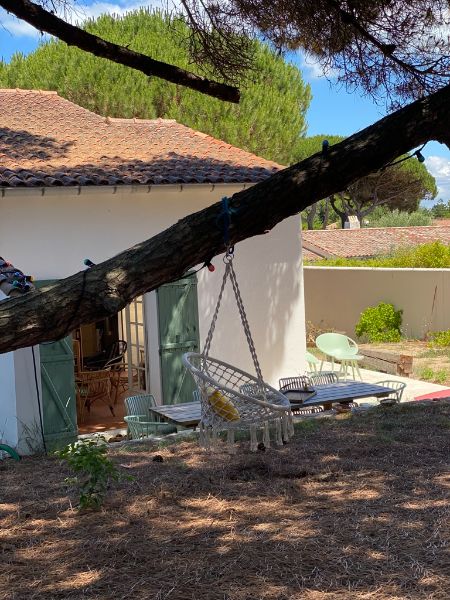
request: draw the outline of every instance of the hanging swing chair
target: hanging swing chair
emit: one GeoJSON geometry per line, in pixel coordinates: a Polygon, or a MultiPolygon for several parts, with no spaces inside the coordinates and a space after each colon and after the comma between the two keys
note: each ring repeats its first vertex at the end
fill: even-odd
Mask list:
{"type": "Polygon", "coordinates": [[[292,415],[289,400],[281,393],[264,382],[243,304],[233,265],[233,249],[229,248],[224,258],[226,265],[223,279],[215,310],[203,352],[199,353],[192,352],[184,354],[183,363],[194,379],[199,391],[201,406],[201,420],[199,426],[200,444],[207,449],[213,448],[217,445],[218,433],[226,430],[229,450],[234,452],[234,432],[238,430],[250,430],[250,451],[258,450],[258,431],[261,432],[261,440],[265,448],[270,447],[271,438],[278,445],[286,443],[293,434],[292,415]],[[240,316],[255,369],[256,377],[220,360],[208,356],[226,283],[229,277],[232,285],[240,316]]]}

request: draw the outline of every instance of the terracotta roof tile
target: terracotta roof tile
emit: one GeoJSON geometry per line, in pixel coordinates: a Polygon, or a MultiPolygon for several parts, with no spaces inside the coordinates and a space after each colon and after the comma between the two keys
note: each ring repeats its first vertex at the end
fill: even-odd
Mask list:
{"type": "Polygon", "coordinates": [[[316,230],[302,231],[302,238],[306,247],[303,255],[309,260],[317,260],[327,255],[338,257],[367,257],[386,254],[399,247],[417,245],[438,240],[446,244],[450,244],[450,226],[415,226],[411,227],[370,228],[354,229],[316,230]]]}
{"type": "Polygon", "coordinates": [[[6,89],[0,91],[0,187],[56,185],[98,185],[180,183],[251,183],[261,181],[284,167],[170,120],[161,119],[149,120],[106,118],[91,112],[51,92],[6,89]]]}

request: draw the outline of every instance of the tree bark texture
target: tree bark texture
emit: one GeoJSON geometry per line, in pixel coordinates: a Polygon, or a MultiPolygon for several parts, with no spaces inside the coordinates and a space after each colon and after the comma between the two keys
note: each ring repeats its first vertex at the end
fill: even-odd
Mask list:
{"type": "Polygon", "coordinates": [[[40,31],[48,33],[55,36],[70,46],[74,46],[98,56],[140,71],[149,76],[155,76],[225,101],[239,103],[240,93],[236,87],[206,79],[183,69],[154,59],[105,40],[65,21],[48,11],[28,0],[0,0],[0,6],[17,17],[27,22],[40,31]]]}
{"type": "MultiPolygon", "coordinates": [[[[159,234],[86,271],[71,276],[42,291],[34,291],[16,299],[8,299],[0,302],[0,353],[46,341],[59,339],[79,325],[97,320],[116,313],[135,297],[181,276],[189,269],[208,260],[224,251],[223,235],[217,221],[221,211],[221,204],[217,203],[207,208],[188,216],[159,234]]],[[[235,194],[229,201],[233,211],[230,230],[230,243],[235,244],[244,239],[267,232],[282,220],[295,214],[317,201],[344,189],[354,181],[389,163],[399,156],[429,140],[437,140],[450,146],[450,85],[423,100],[417,101],[388,116],[362,131],[331,147],[325,155],[319,153],[274,175],[261,183],[235,194]]]]}

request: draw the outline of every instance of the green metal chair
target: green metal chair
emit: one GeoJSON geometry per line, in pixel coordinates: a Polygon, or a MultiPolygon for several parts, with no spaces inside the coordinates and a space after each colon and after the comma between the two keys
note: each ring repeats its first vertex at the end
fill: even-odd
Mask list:
{"type": "MultiPolygon", "coordinates": [[[[361,361],[364,357],[358,353],[358,346],[352,339],[345,335],[336,333],[325,333],[320,335],[316,339],[316,347],[332,362],[332,371],[334,371],[334,363],[336,359],[340,364],[340,373],[347,377],[347,370],[351,367],[353,379],[355,379],[355,370],[361,380],[362,378],[357,361],[361,361]]],[[[322,370],[324,360],[322,360],[320,370],[322,370]]]]}
{"type": "Polygon", "coordinates": [[[308,351],[306,351],[306,353],[305,357],[308,364],[309,370],[311,372],[317,372],[317,364],[318,366],[320,361],[319,361],[313,354],[308,351]]]}
{"type": "Polygon", "coordinates": [[[375,383],[381,386],[390,388],[394,391],[386,397],[379,400],[379,403],[385,405],[392,405],[400,402],[404,391],[406,387],[405,383],[394,380],[384,380],[375,383]]]}
{"type": "Polygon", "coordinates": [[[132,439],[136,439],[145,438],[154,435],[166,435],[177,431],[176,426],[160,421],[151,421],[151,409],[157,406],[154,398],[152,394],[138,395],[129,397],[125,399],[125,406],[127,414],[124,419],[127,424],[129,433],[132,439]]]}

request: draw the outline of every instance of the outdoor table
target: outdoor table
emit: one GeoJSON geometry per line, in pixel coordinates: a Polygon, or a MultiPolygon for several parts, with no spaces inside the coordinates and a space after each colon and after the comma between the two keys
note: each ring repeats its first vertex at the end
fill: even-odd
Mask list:
{"type": "Polygon", "coordinates": [[[386,397],[392,393],[392,389],[384,386],[356,381],[348,381],[314,386],[315,394],[311,397],[303,402],[301,400],[302,390],[287,390],[283,392],[290,401],[292,407],[303,407],[323,405],[326,411],[331,409],[333,403],[349,404],[358,399],[370,397],[375,397],[379,398],[386,397]]]}
{"type": "MultiPolygon", "coordinates": [[[[295,411],[295,408],[322,405],[327,410],[331,408],[333,403],[339,403],[348,404],[358,399],[370,397],[386,397],[392,393],[392,389],[378,385],[361,382],[352,381],[350,382],[340,382],[331,384],[319,385],[313,386],[317,393],[309,399],[303,402],[299,401],[299,395],[303,392],[300,390],[290,390],[283,392],[290,401],[292,407],[295,411]]],[[[178,426],[187,427],[196,427],[199,423],[201,419],[201,406],[200,402],[185,403],[170,405],[162,405],[152,408],[151,412],[168,421],[173,423],[178,426]]]]}
{"type": "Polygon", "coordinates": [[[201,406],[199,401],[193,402],[169,405],[161,405],[156,407],[152,407],[151,412],[176,425],[184,427],[196,427],[200,421],[201,417],[201,406]]]}

